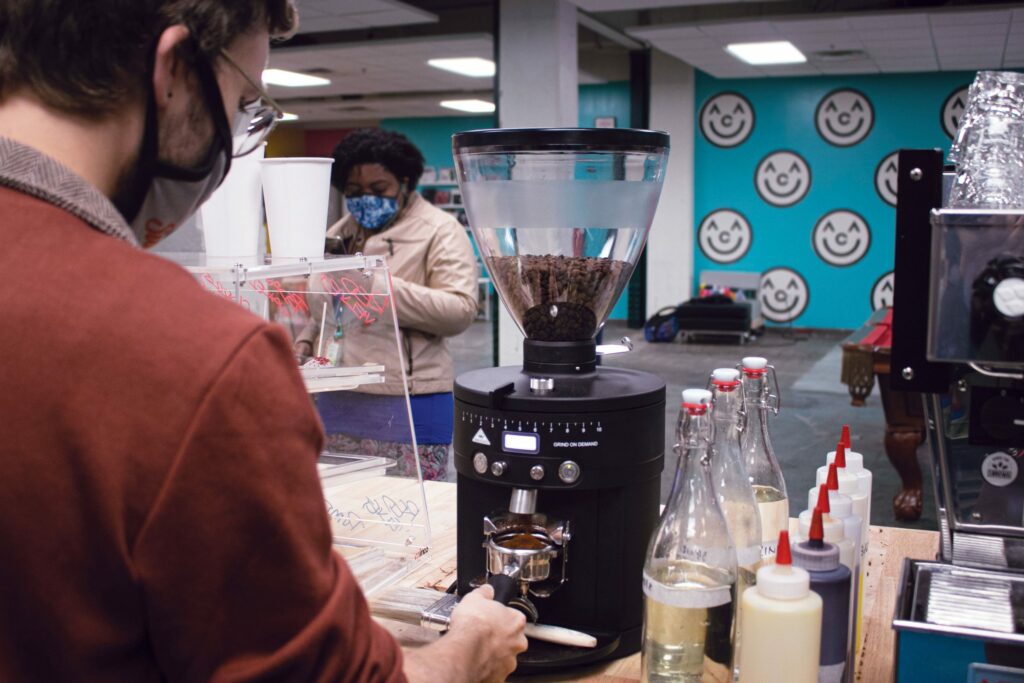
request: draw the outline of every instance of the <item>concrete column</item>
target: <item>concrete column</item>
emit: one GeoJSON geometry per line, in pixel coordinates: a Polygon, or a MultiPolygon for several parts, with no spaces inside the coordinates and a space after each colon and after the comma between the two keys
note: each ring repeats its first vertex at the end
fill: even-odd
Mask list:
{"type": "Polygon", "coordinates": [[[655,49],[652,54],[651,79],[650,128],[670,133],[671,149],[665,182],[647,245],[647,317],[664,306],[676,305],[691,296],[693,272],[694,228],[694,135],[695,77],[693,67],[655,49]]]}
{"type": "MultiPolygon", "coordinates": [[[[535,127],[577,127],[578,117],[577,8],[565,0],[500,0],[498,72],[498,125],[506,128],[535,127]]],[[[499,364],[504,365],[519,365],[522,361],[522,334],[502,305],[498,322],[499,346],[499,364]]]]}

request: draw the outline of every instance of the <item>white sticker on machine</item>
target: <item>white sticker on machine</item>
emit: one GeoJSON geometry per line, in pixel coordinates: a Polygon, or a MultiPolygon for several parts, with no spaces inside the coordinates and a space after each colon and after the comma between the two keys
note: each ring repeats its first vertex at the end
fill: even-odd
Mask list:
{"type": "Polygon", "coordinates": [[[1015,459],[1005,452],[995,452],[987,455],[982,464],[982,474],[986,482],[993,486],[1002,487],[1009,485],[1018,477],[1018,465],[1015,459]]]}
{"type": "Polygon", "coordinates": [[[490,446],[492,444],[481,427],[475,434],[472,439],[473,443],[490,446]]]}

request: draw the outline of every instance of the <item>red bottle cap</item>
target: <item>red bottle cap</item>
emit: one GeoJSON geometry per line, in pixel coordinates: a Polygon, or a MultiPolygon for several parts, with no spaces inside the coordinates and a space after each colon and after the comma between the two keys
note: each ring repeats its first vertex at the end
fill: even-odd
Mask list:
{"type": "Polygon", "coordinates": [[[824,512],[820,507],[816,507],[812,514],[812,519],[808,535],[808,539],[813,547],[821,547],[824,542],[824,534],[822,518],[824,512]]]}
{"type": "Polygon", "coordinates": [[[791,565],[792,561],[788,530],[781,530],[779,534],[779,538],[777,547],[777,551],[775,563],[778,565],[791,565]]]}
{"type": "Polygon", "coordinates": [[[849,450],[852,446],[849,425],[845,423],[842,427],[840,442],[849,450]]]}
{"type": "Polygon", "coordinates": [[[846,446],[841,442],[837,444],[834,462],[838,468],[846,468],[846,446]]]}
{"type": "Polygon", "coordinates": [[[833,491],[839,491],[838,474],[838,469],[836,463],[834,462],[828,466],[828,473],[826,483],[828,490],[833,491]]]}
{"type": "Polygon", "coordinates": [[[827,484],[823,484],[819,486],[818,499],[816,503],[816,509],[820,509],[824,513],[830,513],[830,508],[828,490],[829,490],[827,484]]]}

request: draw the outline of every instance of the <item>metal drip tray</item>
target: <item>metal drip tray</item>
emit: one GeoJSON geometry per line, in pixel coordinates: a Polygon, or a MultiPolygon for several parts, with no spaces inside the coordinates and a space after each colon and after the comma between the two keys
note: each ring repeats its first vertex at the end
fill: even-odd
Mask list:
{"type": "Polygon", "coordinates": [[[971,667],[999,666],[1019,668],[1024,665],[1024,576],[996,571],[966,568],[934,562],[907,560],[904,565],[893,628],[896,632],[895,678],[900,683],[964,681],[971,667]]]}
{"type": "Polygon", "coordinates": [[[1024,580],[1013,576],[984,573],[944,565],[919,567],[917,577],[917,593],[912,620],[943,626],[970,628],[1007,633],[1022,633],[1020,618],[1015,618],[1014,595],[1018,595],[1018,603],[1024,588],[1024,580]]]}

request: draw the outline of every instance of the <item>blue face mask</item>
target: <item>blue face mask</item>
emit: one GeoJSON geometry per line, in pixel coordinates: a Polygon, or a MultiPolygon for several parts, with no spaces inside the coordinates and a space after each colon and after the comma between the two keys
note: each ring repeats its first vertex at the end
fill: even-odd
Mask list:
{"type": "Polygon", "coordinates": [[[398,198],[383,197],[375,195],[362,195],[345,198],[346,207],[360,226],[369,230],[378,230],[390,224],[398,212],[398,198]]]}

